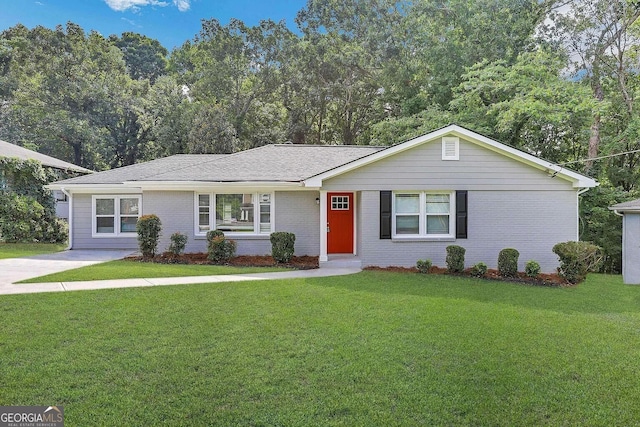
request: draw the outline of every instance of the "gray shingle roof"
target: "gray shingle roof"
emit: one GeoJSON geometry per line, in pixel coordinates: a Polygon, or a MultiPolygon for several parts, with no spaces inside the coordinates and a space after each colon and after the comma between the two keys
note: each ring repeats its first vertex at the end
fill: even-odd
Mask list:
{"type": "Polygon", "coordinates": [[[84,173],[91,173],[91,170],[78,166],[53,157],[36,152],[8,142],[0,140],[0,157],[15,157],[24,160],[30,160],[28,159],[39,161],[42,165],[58,169],[67,170],[84,173]]]}
{"type": "Polygon", "coordinates": [[[630,210],[640,210],[640,199],[630,201],[621,203],[612,206],[608,209],[621,211],[630,210]]]}
{"type": "Polygon", "coordinates": [[[176,155],[143,163],[58,182],[57,184],[117,184],[126,181],[138,181],[173,182],[177,181],[202,182],[297,182],[379,151],[385,147],[357,146],[336,146],[275,144],[227,155],[176,155]]]}

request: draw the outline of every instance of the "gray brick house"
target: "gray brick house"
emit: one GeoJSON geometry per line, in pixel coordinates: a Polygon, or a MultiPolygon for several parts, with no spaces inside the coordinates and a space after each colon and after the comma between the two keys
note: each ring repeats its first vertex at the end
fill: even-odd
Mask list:
{"type": "Polygon", "coordinates": [[[511,247],[519,249],[521,264],[531,259],[538,261],[544,271],[551,272],[557,267],[557,259],[550,249],[558,242],[578,239],[578,206],[580,193],[598,184],[594,180],[456,125],[452,125],[390,147],[274,144],[228,155],[177,155],[148,162],[57,182],[49,187],[71,194],[70,242],[71,248],[137,248],[135,224],[141,214],[157,214],[163,223],[163,235],[159,250],[166,249],[172,232],[179,231],[189,236],[188,252],[206,251],[206,231],[218,228],[238,243],[238,254],[270,254],[269,234],[274,231],[288,231],[296,234],[296,254],[319,256],[321,264],[338,261],[381,266],[413,266],[418,259],[430,258],[435,265],[445,266],[446,246],[453,244],[466,248],[466,264],[470,266],[481,261],[495,269],[500,249],[511,247]]]}

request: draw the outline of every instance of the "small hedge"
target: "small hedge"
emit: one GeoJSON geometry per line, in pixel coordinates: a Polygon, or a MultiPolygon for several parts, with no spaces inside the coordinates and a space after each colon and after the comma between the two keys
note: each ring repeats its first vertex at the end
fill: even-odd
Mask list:
{"type": "Polygon", "coordinates": [[[447,255],[446,260],[447,270],[452,273],[460,273],[464,271],[464,266],[465,254],[466,250],[462,247],[455,245],[451,245],[446,248],[447,255]]]}
{"type": "Polygon", "coordinates": [[[518,270],[518,263],[519,253],[516,249],[510,248],[506,248],[500,251],[498,259],[498,270],[500,275],[504,277],[513,277],[517,276],[518,270]]]}
{"type": "Polygon", "coordinates": [[[295,243],[295,234],[288,232],[275,232],[270,234],[270,240],[272,247],[272,256],[277,263],[286,263],[290,261],[293,256],[295,251],[294,247],[295,243]]]}
{"type": "Polygon", "coordinates": [[[603,261],[602,249],[598,246],[591,243],[585,242],[570,241],[556,244],[552,249],[554,253],[558,255],[560,263],[558,270],[558,274],[569,282],[574,284],[583,281],[586,277],[587,273],[591,271],[597,271],[603,261]]]}
{"type": "Polygon", "coordinates": [[[156,215],[152,214],[150,215],[144,215],[139,218],[136,225],[136,229],[138,236],[138,244],[143,257],[147,258],[155,256],[162,227],[160,219],[156,215]]]}
{"type": "Polygon", "coordinates": [[[217,264],[224,264],[228,263],[230,259],[234,257],[236,252],[237,246],[235,241],[226,239],[222,231],[214,230],[207,233],[208,247],[208,259],[217,264]]]}
{"type": "Polygon", "coordinates": [[[533,278],[537,277],[540,272],[541,268],[539,263],[535,261],[531,260],[526,262],[525,268],[525,272],[527,276],[533,278]]]}
{"type": "Polygon", "coordinates": [[[170,237],[171,242],[168,248],[168,250],[172,255],[177,256],[181,255],[184,252],[188,238],[187,235],[183,234],[179,232],[174,232],[170,237]]]}
{"type": "Polygon", "coordinates": [[[425,274],[429,273],[429,271],[432,266],[432,262],[429,258],[425,260],[418,260],[416,263],[416,267],[419,272],[425,274]]]}
{"type": "Polygon", "coordinates": [[[470,271],[470,274],[475,277],[483,277],[487,274],[488,268],[488,266],[484,263],[483,262],[479,262],[472,267],[470,271]]]}

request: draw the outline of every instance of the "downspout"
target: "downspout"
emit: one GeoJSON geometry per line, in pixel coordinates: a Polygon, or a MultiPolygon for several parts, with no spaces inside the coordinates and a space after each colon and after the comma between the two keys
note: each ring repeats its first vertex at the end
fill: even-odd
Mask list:
{"type": "Polygon", "coordinates": [[[579,236],[580,230],[580,198],[579,196],[584,193],[590,189],[589,187],[586,187],[579,189],[576,194],[576,198],[577,210],[576,214],[577,216],[577,220],[576,241],[580,241],[580,234],[579,236]]]}
{"type": "Polygon", "coordinates": [[[65,188],[59,189],[66,195],[69,201],[69,205],[68,232],[68,245],[66,250],[72,250],[73,234],[73,199],[72,194],[68,192],[65,188]]]}

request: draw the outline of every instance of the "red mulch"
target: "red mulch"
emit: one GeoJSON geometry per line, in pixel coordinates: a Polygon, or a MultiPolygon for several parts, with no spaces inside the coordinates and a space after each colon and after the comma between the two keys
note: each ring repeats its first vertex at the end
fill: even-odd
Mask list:
{"type": "MultiPolygon", "coordinates": [[[[497,270],[489,269],[486,275],[481,279],[488,280],[521,283],[523,284],[539,286],[564,287],[574,286],[574,284],[569,283],[563,278],[556,274],[539,274],[533,278],[526,275],[525,273],[521,272],[515,277],[502,277],[497,270]]],[[[401,267],[397,266],[381,267],[369,266],[364,270],[386,271],[408,273],[418,273],[417,267],[401,267]]],[[[471,274],[471,269],[467,269],[463,272],[458,274],[448,273],[447,269],[433,266],[429,270],[429,274],[450,274],[465,277],[473,277],[471,274]]]]}
{"type": "MultiPolygon", "coordinates": [[[[314,269],[319,267],[318,257],[308,256],[293,256],[289,263],[283,264],[277,264],[275,260],[270,256],[236,256],[230,260],[227,265],[240,266],[267,267],[276,265],[293,268],[301,270],[308,269],[314,269]]],[[[202,265],[209,264],[213,265],[216,264],[209,260],[206,253],[188,253],[177,256],[167,252],[150,259],[139,256],[129,257],[126,259],[144,262],[152,262],[170,264],[198,264],[202,265]]]]}

